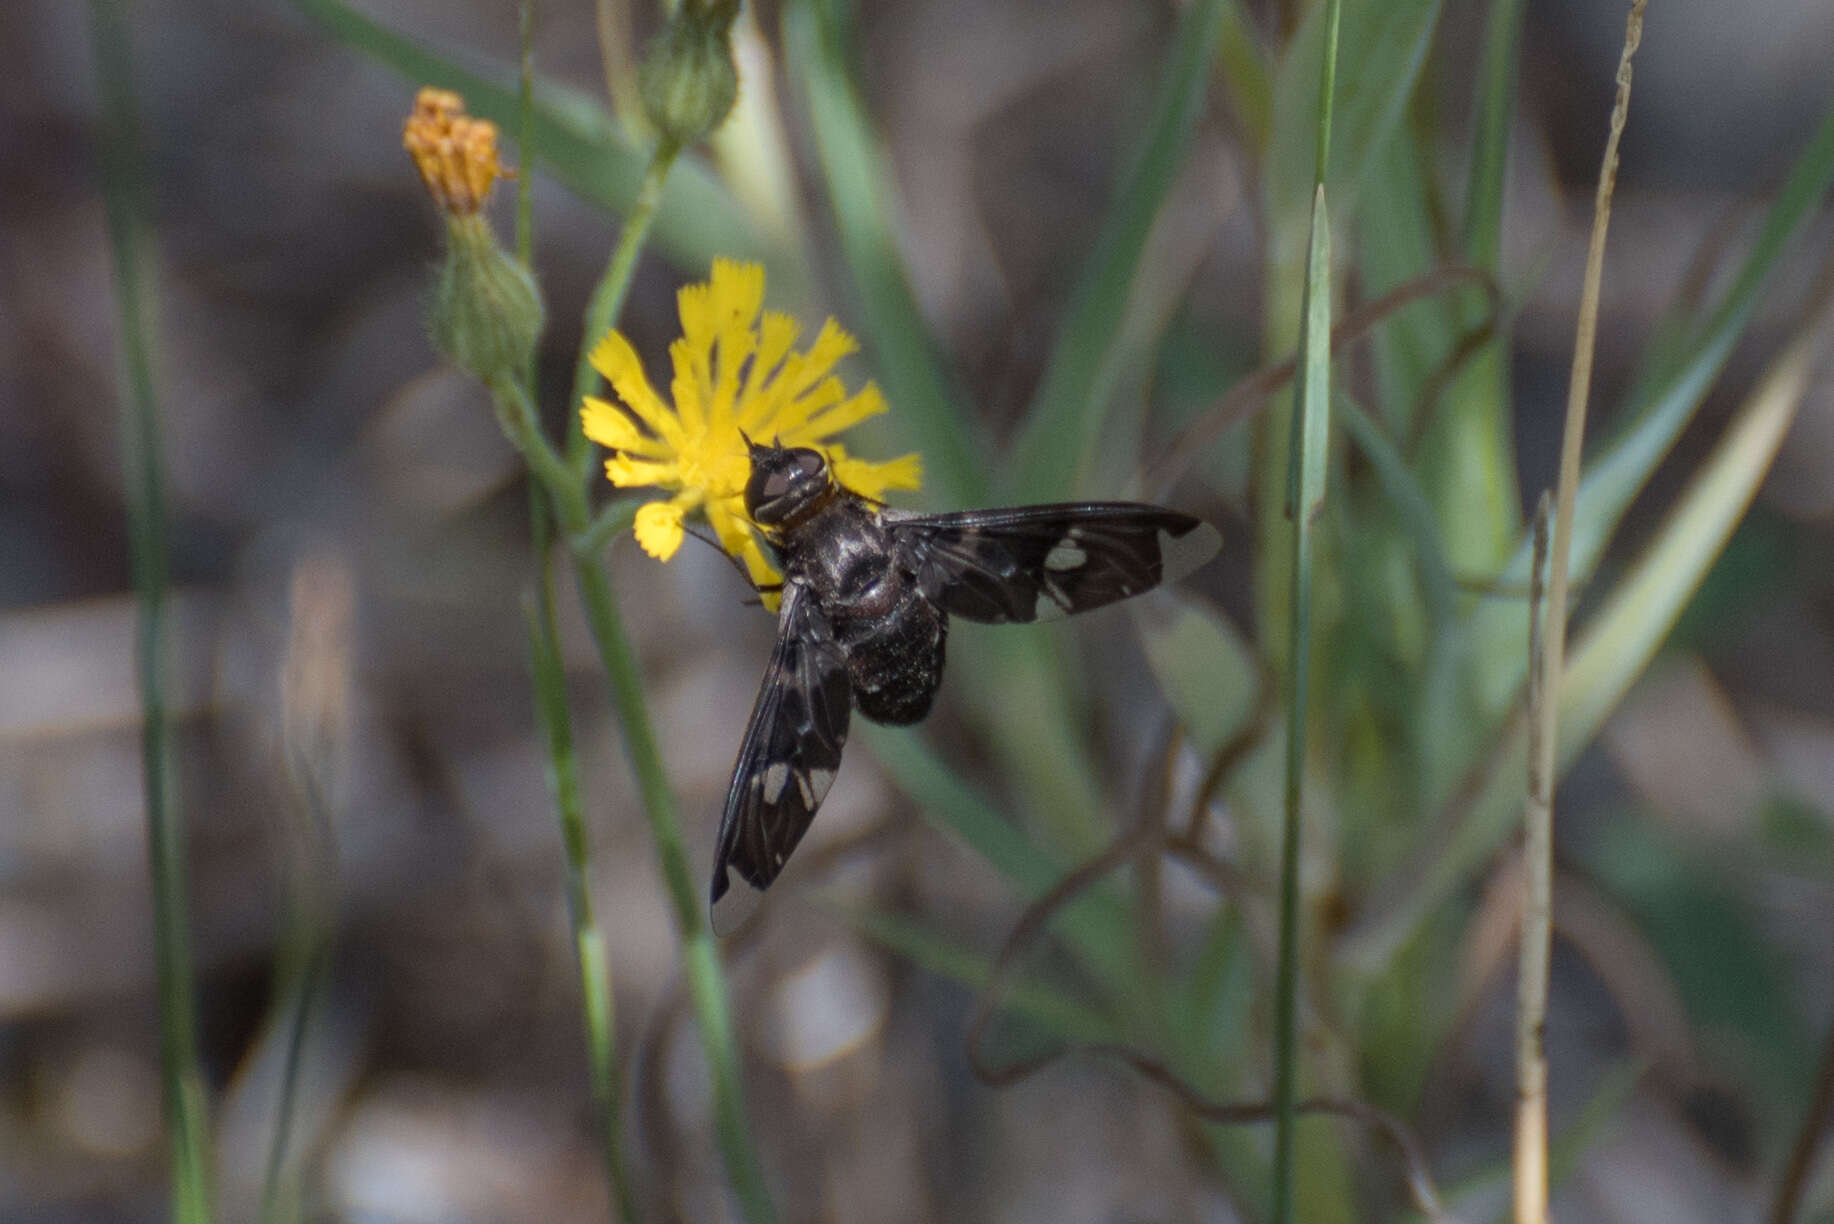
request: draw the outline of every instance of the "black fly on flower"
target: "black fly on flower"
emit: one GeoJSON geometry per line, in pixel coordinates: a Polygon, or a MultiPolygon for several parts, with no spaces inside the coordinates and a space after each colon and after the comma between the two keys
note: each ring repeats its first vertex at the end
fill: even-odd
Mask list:
{"type": "MultiPolygon", "coordinates": [[[[823,380],[824,398],[843,407],[786,421],[797,429],[774,430],[765,413],[744,411],[739,390],[781,381],[796,358],[783,359],[788,346],[733,340],[719,359],[688,363],[712,403],[697,404],[696,424],[716,418],[724,425],[717,438],[698,429],[697,446],[720,462],[694,457],[693,471],[717,474],[718,486],[691,484],[688,459],[670,445],[689,414],[669,415],[631,358],[605,373],[649,435],[602,400],[587,402],[587,434],[618,451],[606,465],[616,483],[667,483],[683,490],[666,510],[668,539],[638,516],[639,538],[655,555],[679,545],[683,509],[706,504],[726,551],[745,559],[759,589],[780,595],[778,636],[735,763],[716,844],[711,892],[716,927],[729,930],[780,873],[837,777],[852,711],[881,723],[912,724],[928,714],[940,684],[950,617],[989,623],[1027,622],[1089,611],[1179,579],[1208,561],[1220,548],[1220,535],[1208,523],[1177,511],[1136,503],[1069,503],[924,515],[891,509],[870,494],[915,483],[913,457],[883,466],[847,459],[838,447],[814,445],[865,416],[856,407],[870,392],[872,412],[884,410],[873,388],[844,400],[836,379],[823,380]],[[767,355],[785,365],[759,370],[767,355]]],[[[749,330],[759,307],[748,293],[748,305],[723,320],[731,331],[749,330]]],[[[840,347],[814,371],[798,367],[794,381],[806,389],[846,350],[840,347]]],[[[678,401],[683,393],[684,340],[676,345],[678,401]]],[[[718,295],[725,265],[716,263],[711,296],[718,295]]]]}

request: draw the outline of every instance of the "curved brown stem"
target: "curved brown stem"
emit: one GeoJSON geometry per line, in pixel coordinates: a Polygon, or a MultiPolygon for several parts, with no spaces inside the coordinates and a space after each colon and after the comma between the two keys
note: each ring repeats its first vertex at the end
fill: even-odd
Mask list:
{"type": "MultiPolygon", "coordinates": [[[[1194,461],[1196,455],[1222,435],[1230,426],[1247,416],[1293,379],[1297,358],[1288,358],[1244,378],[1182,429],[1158,461],[1138,474],[1138,484],[1149,498],[1161,498],[1194,461]]],[[[1461,285],[1477,285],[1488,297],[1487,321],[1479,330],[1493,329],[1502,297],[1493,277],[1478,268],[1456,265],[1437,269],[1402,285],[1346,314],[1332,331],[1330,348],[1333,357],[1408,304],[1461,285]]]]}

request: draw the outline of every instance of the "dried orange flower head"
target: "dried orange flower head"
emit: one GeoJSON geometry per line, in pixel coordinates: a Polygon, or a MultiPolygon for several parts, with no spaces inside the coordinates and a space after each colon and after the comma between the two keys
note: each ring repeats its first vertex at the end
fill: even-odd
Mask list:
{"type": "Polygon", "coordinates": [[[497,179],[514,177],[514,171],[501,165],[497,149],[498,129],[494,123],[467,116],[460,94],[424,86],[416,97],[413,111],[404,123],[403,145],[413,158],[430,194],[438,205],[449,214],[464,216],[477,213],[484,205],[497,179]]]}

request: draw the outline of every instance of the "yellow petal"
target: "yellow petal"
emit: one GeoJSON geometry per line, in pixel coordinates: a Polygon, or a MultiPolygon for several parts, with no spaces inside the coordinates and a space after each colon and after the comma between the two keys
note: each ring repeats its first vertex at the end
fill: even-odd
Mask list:
{"type": "Polygon", "coordinates": [[[742,557],[752,578],[754,586],[758,588],[758,596],[763,606],[773,613],[777,612],[781,603],[780,576],[765,556],[755,541],[748,546],[742,557]]]}
{"type": "Polygon", "coordinates": [[[674,374],[670,390],[685,434],[696,437],[706,430],[707,410],[713,395],[711,368],[711,337],[696,341],[685,335],[671,343],[670,352],[674,374]]]}
{"type": "Polygon", "coordinates": [[[731,326],[721,333],[716,349],[715,374],[708,414],[708,428],[714,431],[734,429],[740,388],[740,376],[757,343],[756,333],[749,327],[731,326]]]}
{"type": "Polygon", "coordinates": [[[619,452],[609,457],[605,464],[606,476],[612,483],[621,487],[640,487],[647,486],[680,487],[680,465],[671,461],[653,461],[634,458],[619,452]]]}
{"type": "Polygon", "coordinates": [[[808,421],[808,427],[817,438],[828,438],[845,431],[870,418],[887,411],[886,399],[875,384],[868,383],[858,392],[837,405],[815,415],[808,421]]]}
{"type": "Polygon", "coordinates": [[[742,404],[748,403],[757,396],[769,377],[774,374],[794,343],[800,329],[798,323],[789,315],[775,311],[765,311],[762,317],[758,349],[753,359],[741,400],[742,404]]]}
{"type": "Polygon", "coordinates": [[[765,288],[765,273],[762,265],[754,262],[717,258],[713,262],[710,280],[710,306],[716,327],[723,329],[735,325],[750,328],[757,317],[763,301],[765,288]]]}
{"type": "Polygon", "coordinates": [[[888,490],[915,490],[922,486],[922,463],[920,454],[912,453],[891,461],[877,462],[854,458],[841,454],[831,455],[831,468],[836,480],[843,486],[868,498],[881,499],[888,490]]]}
{"type": "Polygon", "coordinates": [[[744,514],[742,497],[734,496],[710,499],[706,507],[707,518],[721,545],[728,553],[736,557],[740,555],[745,547],[753,541],[753,529],[748,518],[744,514]]]}
{"type": "Polygon", "coordinates": [[[846,387],[839,377],[832,375],[823,379],[812,388],[784,407],[782,414],[786,421],[794,421],[793,428],[806,428],[816,416],[843,402],[846,397],[846,387]]]}
{"type": "Polygon", "coordinates": [[[705,281],[681,286],[677,293],[678,312],[681,320],[683,337],[693,346],[709,346],[718,326],[712,309],[713,286],[705,281]]]}
{"type": "Polygon", "coordinates": [[[609,449],[628,452],[653,458],[663,458],[669,452],[659,441],[643,433],[628,415],[607,401],[593,397],[586,397],[581,412],[585,435],[593,441],[609,449]]]}
{"type": "Polygon", "coordinates": [[[703,472],[709,492],[716,497],[741,497],[751,473],[750,455],[737,447],[714,457],[703,465],[703,472]]]}
{"type": "Polygon", "coordinates": [[[672,502],[650,502],[639,508],[634,521],[634,534],[637,541],[646,553],[660,560],[667,561],[679,550],[684,539],[683,508],[672,502]]]}
{"type": "Polygon", "coordinates": [[[679,421],[653,389],[633,347],[622,334],[612,330],[596,345],[590,356],[591,363],[610,383],[622,401],[645,426],[671,447],[679,446],[681,433],[679,421]]]}
{"type": "Polygon", "coordinates": [[[857,341],[832,319],[827,319],[814,343],[804,357],[793,384],[785,389],[793,396],[799,395],[832,369],[837,362],[857,349],[857,341]]]}

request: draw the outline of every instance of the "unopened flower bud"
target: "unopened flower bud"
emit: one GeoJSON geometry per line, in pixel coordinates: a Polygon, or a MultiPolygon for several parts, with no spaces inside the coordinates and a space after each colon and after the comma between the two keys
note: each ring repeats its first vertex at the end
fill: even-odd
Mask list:
{"type": "Polygon", "coordinates": [[[731,48],[731,30],[739,11],[739,0],[683,0],[676,13],[655,40],[639,70],[639,85],[648,120],[664,137],[684,149],[700,141],[725,119],[737,99],[738,79],[731,48]]]}
{"type": "Polygon", "coordinates": [[[546,320],[540,291],[526,268],[501,248],[487,222],[475,215],[449,217],[447,253],[439,275],[429,322],[434,341],[458,366],[485,382],[504,376],[519,376],[525,369],[546,320]]]}

